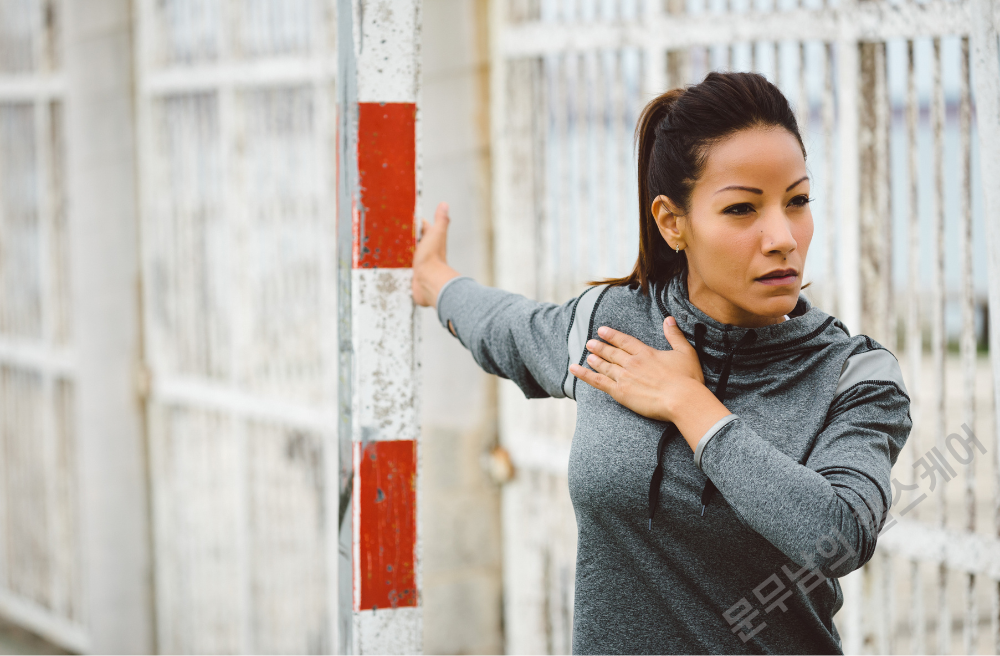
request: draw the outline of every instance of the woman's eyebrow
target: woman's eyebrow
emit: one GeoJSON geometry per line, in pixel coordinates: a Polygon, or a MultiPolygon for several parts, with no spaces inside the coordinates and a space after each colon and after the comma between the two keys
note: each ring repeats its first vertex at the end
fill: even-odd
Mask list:
{"type": "Polygon", "coordinates": [[[786,188],[786,192],[790,191],[799,184],[809,179],[809,176],[805,176],[800,179],[788,187],[786,188]]]}
{"type": "MultiPolygon", "coordinates": [[[[737,185],[731,185],[722,188],[716,191],[715,194],[730,190],[741,190],[760,195],[763,195],[763,190],[756,188],[737,185]]],[[[809,176],[804,176],[786,188],[786,192],[790,191],[799,184],[809,179],[809,176]]]]}
{"type": "Polygon", "coordinates": [[[761,189],[743,186],[735,185],[732,185],[725,187],[718,190],[714,193],[717,194],[729,190],[742,190],[750,192],[756,194],[761,195],[764,193],[761,189]]]}

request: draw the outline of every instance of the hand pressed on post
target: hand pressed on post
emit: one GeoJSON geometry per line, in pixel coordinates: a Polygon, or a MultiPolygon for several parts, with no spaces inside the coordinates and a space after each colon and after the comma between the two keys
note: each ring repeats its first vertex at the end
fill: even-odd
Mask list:
{"type": "Polygon", "coordinates": [[[416,305],[435,307],[440,289],[451,279],[458,276],[458,272],[447,264],[447,230],[450,223],[447,203],[441,202],[436,208],[433,226],[422,220],[421,234],[415,249],[412,267],[412,295],[416,305]]]}

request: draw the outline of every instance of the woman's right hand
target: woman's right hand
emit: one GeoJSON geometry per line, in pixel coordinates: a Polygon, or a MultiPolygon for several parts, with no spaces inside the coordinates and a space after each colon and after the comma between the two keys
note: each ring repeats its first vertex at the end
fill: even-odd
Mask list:
{"type": "Polygon", "coordinates": [[[422,220],[421,236],[416,246],[412,267],[412,295],[415,303],[422,306],[435,306],[438,294],[444,284],[460,274],[447,264],[446,257],[447,231],[450,222],[447,203],[441,202],[436,208],[433,226],[429,225],[426,220],[422,220]]]}

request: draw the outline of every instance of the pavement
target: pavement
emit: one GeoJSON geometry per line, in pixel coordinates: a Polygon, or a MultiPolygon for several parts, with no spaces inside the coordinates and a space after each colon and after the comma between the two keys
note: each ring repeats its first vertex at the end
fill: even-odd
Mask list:
{"type": "Polygon", "coordinates": [[[42,654],[67,654],[71,653],[18,626],[10,623],[0,618],[0,655],[17,654],[31,655],[42,654]]]}

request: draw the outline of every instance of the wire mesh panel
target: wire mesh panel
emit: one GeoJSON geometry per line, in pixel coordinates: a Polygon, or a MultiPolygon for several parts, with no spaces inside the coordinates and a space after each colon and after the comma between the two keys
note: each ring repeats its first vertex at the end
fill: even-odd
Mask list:
{"type": "MultiPolygon", "coordinates": [[[[947,447],[966,434],[963,424],[989,449],[996,447],[992,392],[994,375],[986,359],[986,239],[977,163],[981,149],[1000,146],[978,142],[975,83],[970,74],[970,5],[965,1],[899,2],[832,0],[506,0],[494,11],[493,122],[497,285],[543,300],[562,303],[583,290],[588,279],[626,275],[633,264],[638,243],[635,168],[631,139],[639,109],[657,93],[701,80],[709,70],[756,70],[778,85],[793,104],[807,149],[815,231],[804,276],[810,301],[893,351],[901,363],[912,400],[913,432],[893,471],[893,506],[872,561],[842,581],[847,600],[835,619],[847,652],[996,652],[1000,542],[996,539],[997,457],[991,453],[956,462],[947,447]],[[924,455],[934,447],[951,461],[931,491],[924,455]]],[[[506,488],[505,533],[508,575],[508,649],[555,652],[565,648],[560,624],[538,620],[570,602],[546,584],[547,568],[559,557],[571,565],[575,532],[567,498],[565,473],[576,408],[568,401],[526,401],[511,384],[500,384],[501,436],[521,474],[506,488]],[[551,507],[564,507],[537,525],[523,520],[541,497],[551,507]]]]}
{"type": "Polygon", "coordinates": [[[335,183],[332,98],[336,62],[332,3],[321,0],[208,3],[173,0],[139,3],[139,104],[145,361],[148,372],[148,421],[153,489],[159,648],[169,652],[319,652],[333,650],[336,584],[337,502],[335,438],[336,354],[333,187],[335,183]]]}
{"type": "Polygon", "coordinates": [[[76,372],[73,361],[73,335],[69,303],[67,216],[65,211],[64,100],[59,26],[63,7],[57,2],[38,0],[9,0],[0,4],[0,613],[67,646],[82,648],[86,643],[81,610],[81,591],[74,412],[76,372]]]}

